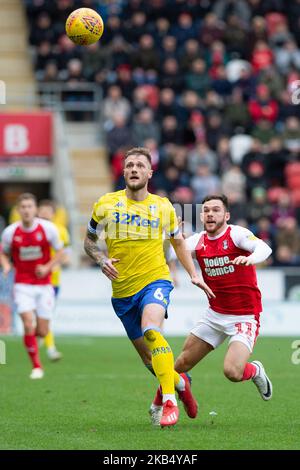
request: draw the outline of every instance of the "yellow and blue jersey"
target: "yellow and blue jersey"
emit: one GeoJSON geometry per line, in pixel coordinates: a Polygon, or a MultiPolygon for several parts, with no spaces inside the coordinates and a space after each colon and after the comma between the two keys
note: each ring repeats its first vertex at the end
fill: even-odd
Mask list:
{"type": "Polygon", "coordinates": [[[164,233],[171,237],[178,233],[178,224],[175,211],[169,200],[150,193],[144,201],[135,201],[127,198],[125,190],[109,193],[101,197],[94,205],[92,217],[87,228],[91,233],[96,234],[98,224],[104,231],[109,258],[116,258],[121,260],[115,265],[120,275],[112,282],[113,298],[121,298],[134,295],[147,285],[157,280],[165,280],[172,281],[164,254],[163,245],[164,233]]]}

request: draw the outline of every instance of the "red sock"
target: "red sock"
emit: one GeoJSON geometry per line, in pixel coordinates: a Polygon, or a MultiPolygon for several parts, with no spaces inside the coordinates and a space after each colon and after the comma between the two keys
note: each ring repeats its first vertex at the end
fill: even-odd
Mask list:
{"type": "Polygon", "coordinates": [[[25,333],[24,338],[24,344],[30,358],[32,362],[34,368],[42,368],[39,356],[38,346],[37,339],[35,335],[26,335],[25,333]]]}
{"type": "Polygon", "coordinates": [[[153,404],[157,406],[162,406],[162,393],[161,386],[158,387],[160,388],[158,388],[154,399],[153,404]]]}
{"type": "Polygon", "coordinates": [[[249,380],[255,376],[257,369],[255,365],[251,363],[247,363],[245,367],[242,379],[242,381],[249,380]]]}

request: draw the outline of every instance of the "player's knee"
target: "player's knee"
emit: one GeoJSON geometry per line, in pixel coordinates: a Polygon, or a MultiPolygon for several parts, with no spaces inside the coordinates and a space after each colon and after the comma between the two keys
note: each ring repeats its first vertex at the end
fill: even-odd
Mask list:
{"type": "Polygon", "coordinates": [[[30,320],[25,320],[24,323],[24,331],[26,335],[29,335],[34,334],[35,330],[35,327],[32,321],[30,320]]]}
{"type": "Polygon", "coordinates": [[[39,326],[37,329],[37,336],[42,337],[40,338],[45,338],[43,337],[47,336],[49,329],[48,331],[48,327],[44,326],[39,326]]]}
{"type": "Polygon", "coordinates": [[[238,367],[233,364],[225,364],[224,367],[224,374],[226,378],[233,382],[237,382],[241,381],[242,377],[241,371],[240,371],[238,367]]]}

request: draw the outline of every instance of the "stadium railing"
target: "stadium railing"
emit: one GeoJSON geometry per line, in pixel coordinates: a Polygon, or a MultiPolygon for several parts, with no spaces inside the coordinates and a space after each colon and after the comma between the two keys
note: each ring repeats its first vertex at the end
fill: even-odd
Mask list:
{"type": "Polygon", "coordinates": [[[45,82],[43,83],[38,83],[38,89],[40,105],[49,109],[62,111],[63,112],[82,112],[90,113],[95,121],[100,123],[102,118],[102,107],[103,95],[102,88],[93,83],[62,83],[56,82],[52,83],[45,82]]]}

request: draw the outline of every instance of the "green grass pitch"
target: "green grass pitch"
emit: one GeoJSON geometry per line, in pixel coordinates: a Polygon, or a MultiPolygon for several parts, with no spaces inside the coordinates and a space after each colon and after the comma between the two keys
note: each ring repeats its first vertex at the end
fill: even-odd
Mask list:
{"type": "MultiPolygon", "coordinates": [[[[21,338],[3,338],[7,348],[7,364],[0,366],[0,396],[1,416],[0,449],[81,449],[124,450],[128,449],[163,450],[242,449],[300,449],[300,412],[299,401],[300,379],[300,365],[293,365],[291,361],[291,338],[259,338],[253,357],[262,361],[273,383],[275,397],[269,402],[264,402],[251,382],[233,384],[224,378],[222,368],[225,345],[212,353],[193,370],[193,391],[200,404],[200,413],[195,420],[189,420],[180,404],[180,420],[174,429],[161,429],[150,425],[148,409],[156,389],[156,380],[141,364],[132,346],[126,338],[76,337],[58,337],[57,342],[65,357],[60,363],[49,363],[43,350],[42,355],[46,371],[45,379],[32,382],[28,377],[31,366],[23,348],[21,338]],[[209,412],[214,410],[217,414],[212,424],[209,412]]],[[[175,354],[179,353],[183,342],[183,338],[168,338],[175,354]]]]}

